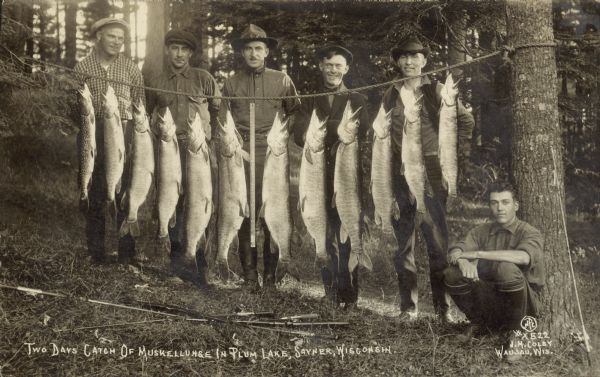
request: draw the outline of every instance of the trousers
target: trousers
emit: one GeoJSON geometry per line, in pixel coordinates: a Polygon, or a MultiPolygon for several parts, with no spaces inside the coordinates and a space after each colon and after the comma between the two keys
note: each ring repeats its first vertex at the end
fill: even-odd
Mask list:
{"type": "Polygon", "coordinates": [[[537,317],[539,313],[538,295],[528,283],[519,267],[513,263],[482,260],[478,260],[477,267],[479,281],[475,282],[465,279],[457,266],[450,266],[444,272],[444,281],[449,293],[456,304],[471,322],[486,326],[493,329],[503,329],[512,330],[519,329],[522,318],[527,315],[537,317]]]}
{"type": "Polygon", "coordinates": [[[416,203],[412,200],[409,188],[404,176],[400,174],[401,168],[399,158],[394,158],[394,180],[393,184],[395,197],[400,209],[400,220],[391,220],[398,246],[394,256],[394,263],[398,278],[400,298],[400,307],[402,311],[418,311],[418,300],[417,273],[414,256],[415,232],[420,229],[424,238],[429,259],[430,277],[434,310],[439,314],[445,313],[449,307],[449,298],[445,291],[443,272],[447,265],[448,228],[447,227],[445,209],[447,194],[441,184],[441,170],[437,156],[425,156],[425,164],[428,181],[426,185],[425,205],[428,216],[424,216],[423,222],[417,223],[416,203]]]}
{"type": "MultiPolygon", "coordinates": [[[[88,251],[94,260],[101,261],[105,259],[106,239],[106,219],[107,205],[106,200],[107,190],[106,175],[104,159],[104,122],[102,118],[96,118],[96,139],[97,149],[89,194],[89,207],[85,215],[85,228],[88,251]]],[[[131,150],[131,146],[133,127],[133,122],[126,120],[122,120],[125,143],[125,164],[121,182],[121,189],[116,196],[117,209],[115,223],[117,233],[122,223],[126,220],[128,208],[126,202],[121,209],[121,202],[126,188],[129,184],[131,168],[129,155],[131,150]]],[[[120,260],[133,258],[135,254],[135,238],[129,234],[118,238],[118,254],[120,260]]]]}
{"type": "MultiPolygon", "coordinates": [[[[266,135],[256,134],[255,153],[255,203],[256,203],[254,216],[257,218],[257,230],[262,227],[264,236],[263,250],[262,251],[264,267],[263,274],[263,284],[273,285],[275,281],[275,274],[279,257],[279,251],[275,242],[272,242],[270,233],[264,221],[258,218],[258,213],[262,205],[262,182],[264,170],[266,153],[268,147],[266,139],[266,135]]],[[[256,247],[251,247],[250,228],[250,219],[245,217],[238,233],[239,245],[239,256],[245,280],[253,282],[258,281],[257,260],[258,251],[256,247]]],[[[244,160],[244,165],[248,190],[248,198],[250,198],[250,163],[244,160]]],[[[244,150],[249,151],[249,146],[248,138],[244,138],[244,150]]]]}

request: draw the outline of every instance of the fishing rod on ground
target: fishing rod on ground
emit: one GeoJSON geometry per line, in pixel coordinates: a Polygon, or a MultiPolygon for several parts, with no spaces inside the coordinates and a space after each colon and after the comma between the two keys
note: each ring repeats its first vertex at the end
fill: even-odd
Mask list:
{"type": "MultiPolygon", "coordinates": [[[[147,304],[147,308],[114,303],[105,301],[73,296],[61,293],[46,291],[38,289],[20,286],[13,286],[4,284],[0,284],[0,289],[4,289],[18,291],[34,296],[39,295],[61,298],[74,298],[84,302],[105,306],[160,315],[170,317],[165,319],[141,321],[84,327],[69,330],[71,331],[123,326],[170,321],[174,319],[183,320],[191,322],[231,324],[235,324],[246,327],[300,336],[321,337],[326,337],[328,336],[309,332],[281,329],[270,326],[264,321],[242,321],[230,320],[231,317],[237,317],[264,316],[270,316],[273,312],[249,312],[235,313],[213,316],[207,316],[191,310],[173,305],[147,304]],[[197,319],[189,314],[200,314],[197,319]],[[156,310],[157,308],[171,311],[156,310]]],[[[277,322],[277,326],[287,323],[296,323],[293,319],[308,318],[314,318],[315,314],[310,314],[287,317],[292,319],[287,322],[277,322]]],[[[317,324],[320,326],[334,324],[324,322],[317,324]]],[[[68,330],[58,330],[61,331],[70,331],[68,330]]]]}

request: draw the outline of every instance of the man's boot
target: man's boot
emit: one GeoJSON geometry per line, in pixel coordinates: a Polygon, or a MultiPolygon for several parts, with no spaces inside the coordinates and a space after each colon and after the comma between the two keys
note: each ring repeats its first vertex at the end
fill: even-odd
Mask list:
{"type": "Polygon", "coordinates": [[[263,275],[263,287],[270,289],[275,289],[275,275],[277,267],[278,259],[279,255],[278,250],[271,250],[271,241],[270,232],[265,228],[264,236],[265,236],[263,251],[263,260],[264,264],[263,275]]]}
{"type": "Polygon", "coordinates": [[[321,267],[321,274],[324,287],[325,295],[321,300],[336,307],[339,305],[337,294],[337,286],[334,275],[328,267],[321,267]]]}

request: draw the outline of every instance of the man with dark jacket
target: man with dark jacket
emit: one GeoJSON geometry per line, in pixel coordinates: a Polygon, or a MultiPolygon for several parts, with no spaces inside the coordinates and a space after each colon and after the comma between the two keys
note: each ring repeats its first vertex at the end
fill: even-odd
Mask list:
{"type": "MultiPolygon", "coordinates": [[[[279,42],[275,39],[268,37],[265,31],[252,23],[242,32],[241,37],[232,41],[234,52],[242,54],[245,66],[224,82],[223,96],[244,97],[279,97],[296,95],[296,89],[291,79],[285,73],[267,68],[265,60],[269,54],[270,49],[276,48],[279,42]]],[[[256,169],[255,182],[255,197],[256,209],[260,209],[262,201],[262,179],[267,148],[267,137],[277,113],[281,116],[291,116],[298,108],[301,102],[296,98],[289,99],[255,100],[244,99],[225,101],[221,109],[220,119],[224,120],[226,111],[230,108],[236,127],[244,141],[243,149],[248,153],[250,138],[250,103],[255,102],[255,165],[256,169]]],[[[250,218],[245,218],[238,233],[239,243],[239,255],[244,275],[245,284],[252,292],[259,289],[257,266],[257,248],[250,245],[250,218]]],[[[275,276],[279,255],[278,251],[271,253],[271,235],[263,221],[264,241],[263,258],[264,262],[263,285],[267,287],[273,287],[275,283],[275,276]]],[[[250,165],[245,162],[246,181],[249,182],[250,165]]]]}
{"type": "MultiPolygon", "coordinates": [[[[438,152],[438,131],[442,84],[430,80],[427,76],[419,77],[426,63],[429,50],[415,37],[409,37],[391,50],[392,59],[401,72],[402,77],[411,78],[396,84],[387,89],[382,100],[386,111],[392,111],[392,123],[391,132],[393,153],[394,190],[401,214],[399,220],[393,220],[394,231],[398,246],[394,260],[399,283],[401,320],[412,321],[418,318],[418,303],[417,278],[414,256],[415,231],[420,228],[426,243],[429,258],[430,274],[434,309],[442,321],[452,321],[448,311],[449,299],[445,291],[443,280],[443,272],[447,265],[446,254],[448,239],[448,231],[446,221],[446,206],[447,190],[443,187],[438,152]],[[427,179],[425,193],[425,210],[429,216],[424,216],[424,221],[417,223],[416,206],[402,171],[402,139],[405,120],[403,103],[400,95],[402,91],[410,91],[417,98],[423,96],[420,116],[423,157],[427,179]]],[[[459,167],[464,164],[469,155],[471,134],[474,123],[472,116],[459,101],[457,107],[458,145],[458,157],[459,167]]]]}
{"type": "MultiPolygon", "coordinates": [[[[301,108],[295,119],[294,130],[296,144],[303,146],[311,115],[315,108],[319,119],[327,119],[325,141],[326,175],[326,203],[333,203],[333,188],[336,153],[339,140],[337,131],[347,102],[349,101],[354,112],[360,108],[358,116],[359,123],[358,138],[359,142],[365,139],[369,126],[369,117],[364,96],[358,93],[337,94],[347,89],[343,82],[343,77],[348,71],[353,59],[352,53],[344,47],[333,45],[319,49],[316,53],[322,75],[322,81],[318,92],[331,92],[329,96],[312,97],[303,100],[301,108]]],[[[351,278],[348,267],[348,262],[351,251],[351,246],[349,238],[344,244],[340,240],[341,219],[336,208],[328,205],[327,253],[330,257],[328,263],[320,266],[326,295],[326,299],[337,305],[344,303],[346,308],[355,307],[358,297],[358,268],[354,270],[351,278]]],[[[359,180],[357,184],[360,188],[361,176],[361,170],[359,165],[359,180]]]]}
{"type": "MultiPolygon", "coordinates": [[[[202,69],[191,67],[189,63],[192,55],[197,48],[195,36],[186,30],[170,30],[164,38],[165,52],[168,61],[163,70],[153,76],[145,78],[147,86],[155,88],[203,95],[220,96],[220,91],[214,78],[210,73],[202,69]]],[[[152,113],[156,109],[169,108],[175,122],[182,169],[182,184],[185,188],[186,174],[186,156],[189,127],[198,113],[208,142],[210,145],[212,132],[216,128],[220,104],[220,100],[212,98],[205,98],[182,95],[169,94],[148,90],[147,95],[148,112],[152,113]]],[[[171,247],[172,266],[175,273],[185,278],[190,278],[199,285],[204,287],[207,283],[206,272],[207,265],[204,254],[204,245],[200,245],[199,249],[196,254],[198,267],[196,276],[189,277],[189,267],[195,264],[185,260],[184,251],[184,208],[185,196],[181,194],[177,204],[175,226],[168,228],[171,247]]]]}

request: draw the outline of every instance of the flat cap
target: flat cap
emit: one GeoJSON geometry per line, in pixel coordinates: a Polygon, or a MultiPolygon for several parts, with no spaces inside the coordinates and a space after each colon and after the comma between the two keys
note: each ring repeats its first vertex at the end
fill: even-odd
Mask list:
{"type": "Polygon", "coordinates": [[[330,52],[334,52],[337,54],[344,56],[349,66],[353,62],[353,54],[347,49],[341,46],[337,45],[329,45],[316,50],[315,56],[320,60],[326,57],[330,52]]]}
{"type": "Polygon", "coordinates": [[[129,24],[125,21],[121,19],[113,18],[108,18],[104,18],[97,21],[91,26],[90,32],[92,37],[95,37],[97,32],[103,28],[110,25],[115,26],[120,26],[128,34],[130,30],[129,24]]]}
{"type": "Polygon", "coordinates": [[[168,46],[173,43],[178,43],[186,45],[193,50],[197,50],[197,45],[195,36],[191,32],[183,30],[178,30],[174,29],[169,31],[165,36],[164,43],[167,47],[168,46]]]}

